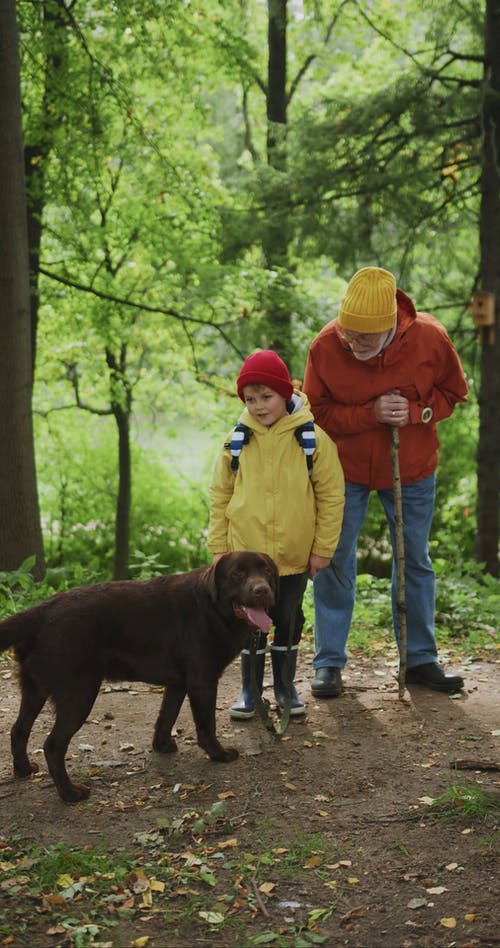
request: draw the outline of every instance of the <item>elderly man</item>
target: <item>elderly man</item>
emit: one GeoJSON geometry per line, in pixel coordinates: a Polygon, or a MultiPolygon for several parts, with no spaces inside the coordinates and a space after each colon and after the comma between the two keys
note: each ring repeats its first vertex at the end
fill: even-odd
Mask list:
{"type": "Polygon", "coordinates": [[[434,627],[435,578],[429,554],[429,537],[434,509],[436,469],[438,462],[437,422],[451,415],[457,402],[466,401],[467,387],[459,358],[443,326],[432,315],[417,312],[411,299],[397,287],[393,274],[376,266],[360,269],[350,281],[337,318],[324,327],[310,345],[303,387],[309,398],[316,423],[336,442],[345,477],[346,495],[341,536],[332,562],[335,569],[322,570],[314,579],[315,626],[315,677],[310,689],[315,697],[337,697],[342,691],[341,671],[347,660],[347,642],[355,600],[357,540],[366,515],[370,491],[377,491],[387,519],[393,552],[392,605],[394,628],[397,637],[397,581],[393,484],[390,456],[392,426],[398,426],[400,441],[399,458],[403,506],[407,624],[407,683],[416,683],[438,691],[453,693],[464,687],[461,676],[446,676],[438,661],[434,627]]]}

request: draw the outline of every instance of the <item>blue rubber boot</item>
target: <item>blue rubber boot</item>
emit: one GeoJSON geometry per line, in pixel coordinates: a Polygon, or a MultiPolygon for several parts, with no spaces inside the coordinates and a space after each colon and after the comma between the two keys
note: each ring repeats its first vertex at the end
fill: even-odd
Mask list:
{"type": "MultiPolygon", "coordinates": [[[[246,720],[252,718],[255,713],[255,704],[253,694],[251,678],[251,655],[248,649],[244,649],[241,654],[242,691],[238,699],[233,705],[230,710],[230,718],[236,720],[246,720]]],[[[257,686],[260,694],[262,694],[264,673],[265,657],[265,646],[257,649],[255,656],[255,673],[257,686]]]]}
{"type": "Polygon", "coordinates": [[[295,690],[294,681],[297,659],[298,645],[292,647],[289,652],[287,646],[277,646],[271,645],[271,654],[274,684],[274,693],[279,707],[283,708],[288,695],[290,695],[290,716],[300,716],[305,714],[305,707],[295,690]]]}

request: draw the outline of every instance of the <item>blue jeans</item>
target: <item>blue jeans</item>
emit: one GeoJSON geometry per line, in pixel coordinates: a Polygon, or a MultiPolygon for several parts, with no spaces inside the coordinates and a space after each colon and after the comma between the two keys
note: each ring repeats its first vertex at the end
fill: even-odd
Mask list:
{"type": "MultiPolygon", "coordinates": [[[[357,564],[356,553],[358,537],[366,515],[370,492],[368,487],[346,482],[345,506],[341,536],[332,561],[339,577],[329,568],[320,571],[314,578],[315,646],[314,668],[333,667],[343,668],[347,660],[347,642],[355,601],[357,564]]],[[[437,661],[437,648],[434,634],[435,578],[429,554],[429,537],[434,509],[436,476],[433,474],[419,481],[402,487],[405,565],[405,587],[407,630],[407,668],[437,661]]],[[[393,557],[391,594],[394,631],[398,638],[397,609],[397,568],[395,543],[394,501],[392,488],[377,491],[389,525],[393,557]]]]}

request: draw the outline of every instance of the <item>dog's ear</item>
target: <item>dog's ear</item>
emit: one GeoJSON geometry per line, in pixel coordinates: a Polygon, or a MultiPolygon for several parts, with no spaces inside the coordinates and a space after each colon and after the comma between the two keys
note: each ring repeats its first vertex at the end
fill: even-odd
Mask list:
{"type": "Polygon", "coordinates": [[[219,566],[223,558],[207,567],[205,574],[204,581],[211,599],[214,603],[217,601],[218,595],[217,574],[219,571],[219,566]]]}
{"type": "Polygon", "coordinates": [[[265,560],[272,574],[274,587],[274,591],[276,600],[278,599],[279,595],[279,573],[276,565],[273,559],[269,555],[265,554],[261,554],[265,560]]]}

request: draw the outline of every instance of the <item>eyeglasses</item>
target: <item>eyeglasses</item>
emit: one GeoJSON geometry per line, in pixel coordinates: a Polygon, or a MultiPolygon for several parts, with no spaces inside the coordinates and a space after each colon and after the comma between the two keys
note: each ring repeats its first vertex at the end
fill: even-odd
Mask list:
{"type": "Polygon", "coordinates": [[[388,335],[388,331],[376,333],[364,333],[353,331],[345,330],[340,326],[340,333],[343,339],[349,344],[354,343],[354,344],[358,343],[375,347],[388,335]]]}

